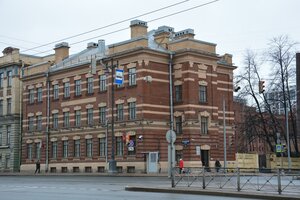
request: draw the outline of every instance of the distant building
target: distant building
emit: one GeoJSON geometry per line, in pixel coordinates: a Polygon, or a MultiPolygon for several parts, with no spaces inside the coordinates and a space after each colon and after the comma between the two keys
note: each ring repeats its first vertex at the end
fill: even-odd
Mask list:
{"type": "MultiPolygon", "coordinates": [[[[275,89],[273,90],[265,93],[266,97],[266,99],[270,105],[273,112],[278,115],[284,115],[285,113],[284,108],[283,95],[282,91],[276,90],[275,89]]],[[[290,101],[293,109],[294,108],[296,110],[297,101],[296,90],[296,85],[291,85],[289,88],[290,101]]]]}
{"type": "Polygon", "coordinates": [[[20,76],[22,69],[30,65],[50,59],[51,61],[51,56],[45,58],[41,57],[32,56],[20,53],[18,48],[8,47],[3,50],[3,55],[0,59],[0,171],[5,172],[16,172],[20,170],[21,142],[21,131],[22,115],[21,117],[22,109],[22,83],[20,80],[20,76]]]}
{"type": "MultiPolygon", "coordinates": [[[[176,153],[175,157],[184,159],[186,166],[195,166],[200,167],[202,163],[208,166],[214,166],[215,159],[223,160],[224,143],[223,138],[223,99],[225,103],[225,111],[227,142],[233,137],[234,131],[232,127],[234,121],[233,104],[233,71],[236,67],[232,64],[232,57],[229,53],[220,57],[216,52],[216,44],[194,39],[194,31],[191,29],[175,32],[173,27],[163,26],[148,32],[146,22],[135,20],[131,22],[131,39],[107,46],[102,39],[97,43],[89,43],[86,49],[76,54],[69,56],[69,48],[67,43],[58,44],[55,48],[55,64],[47,63],[26,67],[24,71],[23,84],[23,113],[22,170],[32,170],[34,166],[34,160],[40,159],[43,167],[51,172],[106,172],[108,167],[107,163],[112,157],[112,150],[117,164],[117,171],[122,172],[163,172],[168,170],[168,143],[166,139],[166,134],[169,129],[174,129],[176,133],[176,140],[174,146],[176,153]],[[112,66],[123,70],[124,82],[120,85],[112,84],[112,66]],[[170,94],[170,82],[173,92],[170,94]],[[115,100],[112,102],[112,92],[115,100]],[[114,132],[112,136],[112,123],[114,132]]],[[[227,161],[235,161],[234,145],[227,145],[227,161]]]]}

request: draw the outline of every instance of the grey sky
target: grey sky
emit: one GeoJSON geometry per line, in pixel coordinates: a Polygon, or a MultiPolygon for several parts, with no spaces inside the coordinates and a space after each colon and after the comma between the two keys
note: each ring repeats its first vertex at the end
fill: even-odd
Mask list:
{"type": "MultiPolygon", "coordinates": [[[[221,0],[212,4],[170,17],[148,23],[148,30],[155,29],[160,26],[165,25],[173,27],[177,31],[189,28],[195,29],[196,39],[211,42],[217,44],[217,54],[230,53],[234,55],[233,60],[236,65],[241,65],[242,54],[244,53],[245,49],[249,48],[261,51],[265,49],[269,40],[273,37],[285,34],[289,35],[294,41],[300,41],[300,28],[299,24],[300,14],[300,0],[221,0]]],[[[139,0],[87,0],[83,1],[75,0],[0,0],[0,16],[1,20],[0,35],[0,50],[2,51],[5,47],[10,46],[18,47],[22,50],[33,47],[97,28],[129,18],[154,10],[179,2],[184,0],[153,0],[149,1],[139,0]]],[[[85,49],[88,42],[97,42],[98,39],[105,39],[107,45],[129,39],[130,35],[129,29],[124,31],[90,40],[70,47],[71,54],[85,49]]],[[[141,20],[147,21],[211,1],[212,0],[190,0],[180,5],[149,15],[138,18],[141,20]]],[[[128,27],[130,21],[104,29],[79,37],[67,40],[70,44],[81,40],[98,36],[109,32],[128,27]]],[[[35,50],[42,51],[53,49],[54,44],[35,50]]],[[[36,54],[36,51],[27,51],[28,54],[36,54]]],[[[50,51],[49,54],[54,52],[50,51]]]]}

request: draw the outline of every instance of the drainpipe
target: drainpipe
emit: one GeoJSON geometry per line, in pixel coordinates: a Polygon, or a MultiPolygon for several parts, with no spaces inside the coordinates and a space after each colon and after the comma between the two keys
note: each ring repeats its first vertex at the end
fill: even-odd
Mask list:
{"type": "MultiPolygon", "coordinates": [[[[170,109],[170,129],[173,133],[174,129],[173,127],[174,121],[174,116],[173,99],[173,81],[172,76],[173,68],[172,70],[173,60],[173,54],[174,53],[170,52],[169,57],[169,85],[170,109]]],[[[170,155],[171,165],[170,169],[171,181],[171,186],[174,187],[175,187],[175,183],[173,169],[174,165],[173,160],[174,159],[173,157],[174,145],[173,140],[171,137],[171,145],[170,149],[171,149],[170,155]]],[[[172,137],[172,133],[171,136],[172,137]]]]}
{"type": "Polygon", "coordinates": [[[22,93],[23,87],[22,83],[21,78],[23,78],[23,76],[24,62],[25,61],[21,60],[22,65],[20,71],[19,88],[19,101],[20,99],[19,104],[19,124],[20,128],[19,141],[19,171],[21,170],[22,158],[22,152],[21,154],[22,150],[22,113],[23,115],[22,108],[22,101],[23,103],[22,99],[23,99],[22,93]]]}
{"type": "Polygon", "coordinates": [[[50,115],[50,85],[49,74],[49,70],[46,74],[47,90],[47,114],[46,137],[46,144],[45,167],[45,171],[47,174],[49,167],[49,131],[50,115]]]}

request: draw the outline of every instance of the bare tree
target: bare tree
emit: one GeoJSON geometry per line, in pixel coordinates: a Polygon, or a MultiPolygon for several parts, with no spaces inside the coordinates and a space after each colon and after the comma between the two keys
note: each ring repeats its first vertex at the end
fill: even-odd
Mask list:
{"type": "MultiPolygon", "coordinates": [[[[294,81],[296,76],[295,71],[295,67],[293,64],[295,60],[296,51],[295,50],[297,43],[290,40],[288,36],[280,36],[272,39],[269,45],[268,54],[269,62],[271,65],[273,70],[274,84],[272,89],[278,91],[282,94],[282,98],[278,99],[283,102],[285,116],[289,116],[291,120],[284,119],[290,121],[292,132],[292,142],[296,153],[299,153],[297,137],[295,110],[292,108],[291,97],[291,91],[289,86],[292,81],[294,81]]],[[[285,140],[287,143],[287,134],[283,134],[285,140]]],[[[285,133],[286,133],[288,127],[285,127],[285,133]]]]}

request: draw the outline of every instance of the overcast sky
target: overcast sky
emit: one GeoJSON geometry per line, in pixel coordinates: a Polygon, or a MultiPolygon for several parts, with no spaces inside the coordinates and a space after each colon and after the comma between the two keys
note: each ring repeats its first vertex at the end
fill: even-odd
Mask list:
{"type": "MultiPolygon", "coordinates": [[[[269,41],[273,37],[285,34],[289,36],[292,40],[300,42],[300,0],[222,0],[176,15],[151,22],[151,20],[206,3],[213,0],[190,0],[185,2],[182,0],[80,0],[0,0],[0,17],[1,21],[0,34],[0,51],[9,46],[17,47],[26,54],[35,54],[53,49],[55,43],[29,52],[24,50],[52,42],[71,36],[98,28],[127,19],[177,3],[184,2],[177,6],[137,18],[148,22],[148,31],[163,25],[171,26],[177,31],[189,28],[194,29],[196,39],[216,43],[218,54],[229,53],[233,55],[233,62],[238,66],[242,65],[242,56],[247,48],[262,51],[266,48],[269,41]]],[[[129,26],[129,21],[74,38],[65,41],[70,44],[91,38],[95,38],[72,46],[70,52],[75,53],[84,49],[88,42],[96,42],[100,39],[105,39],[106,45],[130,39],[130,29],[104,36],[100,36],[129,26]]],[[[53,50],[46,53],[52,54],[53,50]]]]}

